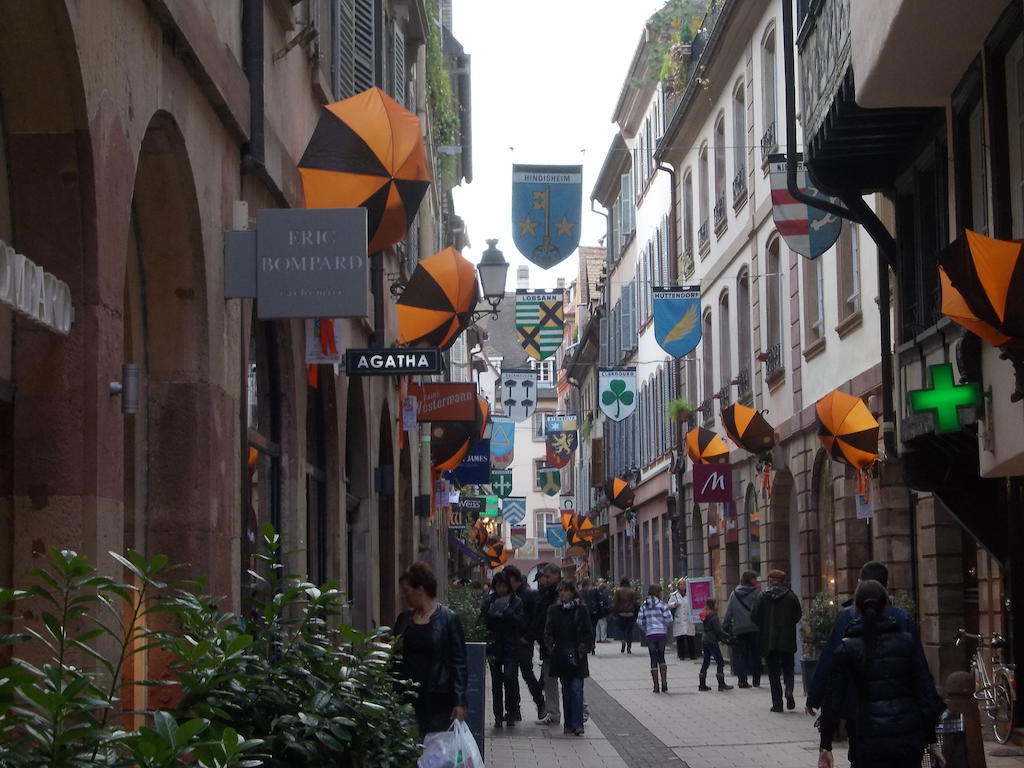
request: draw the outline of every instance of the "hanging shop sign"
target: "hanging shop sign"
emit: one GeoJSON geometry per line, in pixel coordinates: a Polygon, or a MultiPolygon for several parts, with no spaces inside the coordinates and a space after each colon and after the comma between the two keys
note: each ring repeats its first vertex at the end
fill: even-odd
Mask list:
{"type": "MultiPolygon", "coordinates": [[[[789,191],[786,154],[771,154],[768,158],[770,173],[773,217],[778,231],[791,249],[810,259],[818,258],[835,243],[841,232],[842,220],[834,214],[796,200],[789,191]]],[[[804,165],[802,154],[798,153],[796,158],[797,170],[797,187],[805,194],[836,205],[841,203],[838,198],[827,196],[816,189],[804,165]]],[[[765,276],[769,279],[781,279],[775,276],[765,276]]]]}
{"type": "Polygon", "coordinates": [[[676,359],[683,358],[695,349],[701,339],[701,296],[699,284],[669,287],[652,287],[652,305],[654,318],[655,338],[662,349],[676,359]]]}
{"type": "Polygon", "coordinates": [[[707,464],[693,463],[693,485],[694,501],[700,503],[731,502],[733,498],[731,465],[725,464],[707,464]]]}
{"type": "MultiPolygon", "coordinates": [[[[476,385],[472,383],[427,383],[421,385],[409,384],[409,394],[417,398],[418,411],[417,418],[419,422],[469,422],[474,420],[477,403],[476,385]]],[[[411,349],[407,352],[414,353],[420,351],[411,349]]]]}
{"type": "Polygon", "coordinates": [[[336,209],[264,209],[257,212],[257,230],[225,231],[225,298],[256,297],[258,319],[368,317],[370,289],[366,239],[367,225],[366,208],[340,208],[336,209]]]}
{"type": "Polygon", "coordinates": [[[453,480],[460,485],[484,485],[490,481],[491,469],[489,440],[481,439],[467,454],[459,466],[450,473],[453,480]]]}
{"type": "Polygon", "coordinates": [[[10,307],[17,313],[50,330],[63,335],[69,334],[74,318],[70,287],[0,239],[0,303],[10,307]]]}
{"type": "MultiPolygon", "coordinates": [[[[345,351],[345,366],[347,375],[395,375],[436,374],[441,372],[441,354],[438,348],[418,348],[412,349],[390,348],[378,348],[376,349],[349,349],[345,351]]],[[[417,406],[422,409],[422,403],[417,406]]]]}
{"type": "Polygon", "coordinates": [[[961,430],[960,409],[977,408],[982,404],[981,388],[977,382],[969,382],[957,385],[954,381],[952,363],[930,365],[932,388],[908,391],[911,410],[916,413],[934,413],[936,432],[952,432],[961,430]]]}

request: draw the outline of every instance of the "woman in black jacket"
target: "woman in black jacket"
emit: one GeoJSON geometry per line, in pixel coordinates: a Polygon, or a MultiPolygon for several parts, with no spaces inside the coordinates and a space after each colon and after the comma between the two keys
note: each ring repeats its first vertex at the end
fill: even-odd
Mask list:
{"type": "Polygon", "coordinates": [[[508,577],[504,572],[498,572],[492,579],[492,591],[484,601],[481,611],[481,616],[487,629],[487,658],[491,676],[493,710],[496,728],[502,728],[503,721],[512,727],[522,719],[520,709],[520,692],[518,682],[518,662],[524,619],[524,605],[520,597],[511,588],[508,577]]]}
{"type": "MultiPolygon", "coordinates": [[[[821,712],[819,768],[833,768],[832,736],[849,689],[853,687],[856,697],[856,714],[850,740],[850,763],[860,768],[913,768],[920,766],[925,747],[935,742],[935,727],[944,707],[933,686],[922,652],[910,633],[901,630],[895,619],[883,616],[889,600],[885,589],[877,580],[861,582],[855,594],[855,606],[859,618],[848,630],[833,659],[828,688],[821,712]]],[[[930,750],[935,765],[944,766],[945,760],[936,746],[930,750]]]]}
{"type": "Polygon", "coordinates": [[[562,689],[564,732],[580,736],[584,734],[583,713],[583,680],[589,676],[588,653],[592,643],[592,630],[588,610],[581,602],[576,585],[570,581],[562,581],[558,587],[559,602],[549,607],[544,633],[544,641],[551,663],[551,674],[559,679],[562,689]]]}
{"type": "Polygon", "coordinates": [[[417,697],[414,705],[421,738],[431,733],[446,731],[454,719],[465,720],[467,671],[465,638],[460,620],[454,612],[437,601],[437,581],[429,565],[418,561],[402,574],[399,580],[402,596],[409,609],[398,616],[395,625],[395,633],[402,641],[401,677],[417,683],[417,697]]]}

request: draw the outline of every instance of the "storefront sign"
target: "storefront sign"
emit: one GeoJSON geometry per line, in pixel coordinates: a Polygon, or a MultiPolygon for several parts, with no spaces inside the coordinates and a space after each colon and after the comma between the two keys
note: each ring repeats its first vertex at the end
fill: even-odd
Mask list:
{"type": "Polygon", "coordinates": [[[347,375],[394,375],[433,374],[441,372],[441,357],[440,350],[436,348],[412,348],[408,349],[392,348],[383,348],[379,349],[349,349],[345,351],[345,366],[347,375]]]}
{"type": "Polygon", "coordinates": [[[730,465],[724,464],[706,464],[694,463],[693,468],[693,479],[694,501],[700,503],[731,502],[733,498],[732,485],[732,474],[730,465]]]}
{"type": "Polygon", "coordinates": [[[257,315],[259,319],[367,317],[369,310],[369,269],[367,253],[367,224],[365,208],[346,209],[265,209],[258,211],[256,231],[235,231],[225,233],[225,298],[255,297],[257,301],[257,315]]]}
{"type": "Polygon", "coordinates": [[[490,449],[489,440],[482,439],[469,451],[461,463],[451,474],[452,480],[461,485],[486,485],[490,480],[490,449]]]}
{"type": "Polygon", "coordinates": [[[946,363],[930,366],[932,385],[931,389],[912,390],[908,392],[911,410],[916,413],[930,412],[934,413],[937,432],[952,432],[961,430],[959,408],[977,408],[982,402],[981,390],[977,381],[958,385],[954,383],[952,364],[946,363]]]}
{"type": "Polygon", "coordinates": [[[0,240],[0,303],[8,306],[21,315],[51,330],[64,335],[69,334],[74,318],[74,313],[69,286],[0,240]]]}
{"type": "Polygon", "coordinates": [[[704,610],[706,601],[714,596],[714,580],[710,577],[696,577],[686,579],[687,589],[687,598],[691,616],[691,621],[695,624],[700,624],[700,612],[704,610]]]}
{"type": "Polygon", "coordinates": [[[409,394],[417,398],[418,409],[417,418],[419,422],[470,422],[474,420],[477,403],[477,392],[476,385],[472,383],[427,383],[422,385],[410,384],[409,394]]]}

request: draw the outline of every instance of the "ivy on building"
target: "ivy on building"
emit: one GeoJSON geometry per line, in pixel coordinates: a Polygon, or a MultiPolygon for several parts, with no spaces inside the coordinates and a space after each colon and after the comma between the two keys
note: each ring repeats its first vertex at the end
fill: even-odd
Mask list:
{"type": "Polygon", "coordinates": [[[442,47],[440,18],[435,0],[426,0],[428,16],[432,20],[429,24],[426,53],[428,98],[431,112],[431,139],[438,175],[436,182],[447,191],[458,184],[458,160],[456,155],[439,153],[438,147],[445,145],[455,145],[459,143],[461,106],[453,90],[442,47]]]}

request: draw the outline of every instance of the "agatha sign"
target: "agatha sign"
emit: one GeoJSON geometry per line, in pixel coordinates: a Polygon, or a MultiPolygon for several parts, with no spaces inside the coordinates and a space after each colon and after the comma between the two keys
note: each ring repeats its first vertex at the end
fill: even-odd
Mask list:
{"type": "Polygon", "coordinates": [[[439,348],[417,348],[413,349],[387,348],[378,349],[349,349],[344,352],[346,375],[396,375],[435,374],[441,372],[441,354],[439,348]]]}
{"type": "Polygon", "coordinates": [[[0,240],[0,303],[10,307],[21,315],[51,330],[64,335],[69,333],[74,319],[74,315],[69,286],[0,240]]]}
{"type": "Polygon", "coordinates": [[[368,317],[369,276],[366,233],[367,229],[366,208],[347,209],[266,209],[258,211],[256,231],[231,231],[225,233],[225,298],[256,297],[257,315],[259,319],[368,317]]]}

